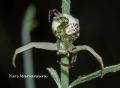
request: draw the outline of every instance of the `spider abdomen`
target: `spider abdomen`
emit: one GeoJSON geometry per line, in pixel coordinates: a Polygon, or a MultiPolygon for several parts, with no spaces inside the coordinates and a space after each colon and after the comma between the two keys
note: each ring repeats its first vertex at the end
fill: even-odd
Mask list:
{"type": "MultiPolygon", "coordinates": [[[[69,32],[67,31],[71,32],[68,30],[71,29],[73,34],[75,32],[78,32],[80,30],[79,25],[79,20],[70,15],[66,14],[63,14],[64,17],[68,19],[68,24],[65,29],[66,29],[66,32],[69,32]],[[73,31],[74,31],[74,32],[73,32],[73,31]]],[[[61,25],[61,23],[62,22],[58,21],[62,19],[56,20],[53,19],[52,25],[52,29],[53,31],[57,31],[59,25],[61,25]]],[[[71,33],[67,33],[70,34],[71,34],[71,33]]],[[[56,18],[56,17],[55,16],[55,18],[56,18]]]]}
{"type": "Polygon", "coordinates": [[[71,23],[65,28],[66,34],[71,35],[76,33],[79,32],[79,25],[76,23],[71,23]]]}
{"type": "Polygon", "coordinates": [[[74,42],[79,36],[79,31],[80,29],[79,24],[79,20],[72,16],[73,15],[66,14],[62,14],[55,9],[50,11],[50,14],[49,19],[51,15],[51,13],[54,14],[53,20],[52,23],[52,29],[53,33],[57,39],[58,38],[60,40],[65,42],[65,41],[69,42],[67,41],[72,42],[74,42]]]}

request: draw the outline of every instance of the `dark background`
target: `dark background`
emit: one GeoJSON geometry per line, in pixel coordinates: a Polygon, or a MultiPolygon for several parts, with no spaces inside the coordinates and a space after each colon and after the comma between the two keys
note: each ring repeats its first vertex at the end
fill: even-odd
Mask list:
{"type": "MultiPolygon", "coordinates": [[[[9,78],[9,74],[23,74],[23,68],[21,56],[23,54],[19,54],[17,58],[17,67],[18,68],[14,69],[11,63],[13,54],[14,54],[15,49],[21,46],[21,39],[20,35],[21,31],[21,24],[24,13],[27,7],[33,2],[37,9],[36,18],[37,22],[38,20],[39,25],[35,28],[31,34],[32,40],[37,42],[40,41],[55,42],[56,40],[52,34],[51,31],[50,22],[49,24],[47,19],[48,13],[48,11],[55,8],[61,11],[61,0],[0,0],[0,88],[24,88],[24,79],[11,79],[9,78]]],[[[120,25],[119,15],[120,17],[119,10],[119,4],[116,0],[112,1],[106,0],[72,0],[71,7],[71,13],[72,15],[80,20],[80,28],[81,26],[80,32],[81,34],[79,38],[75,43],[77,45],[87,44],[94,48],[103,58],[103,59],[105,66],[107,66],[120,63],[120,28],[119,23],[120,25]]],[[[59,70],[59,66],[56,62],[57,58],[56,52],[50,52],[42,50],[37,49],[33,49],[34,61],[34,66],[35,74],[46,74],[48,75],[48,79],[36,79],[36,88],[57,88],[56,85],[51,77],[45,68],[48,67],[52,67],[59,70]]],[[[85,75],[99,69],[99,65],[92,55],[87,52],[81,52],[78,57],[79,58],[75,67],[71,69],[70,73],[71,77],[70,75],[71,80],[73,80],[79,75],[85,75]]],[[[105,75],[103,79],[97,78],[91,81],[85,83],[79,86],[74,87],[77,88],[120,88],[120,71],[116,73],[110,73],[106,75],[105,75]]]]}

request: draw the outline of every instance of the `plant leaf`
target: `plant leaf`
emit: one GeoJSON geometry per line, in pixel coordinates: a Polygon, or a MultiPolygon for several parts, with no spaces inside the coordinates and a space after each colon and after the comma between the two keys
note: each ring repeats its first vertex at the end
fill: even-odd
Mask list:
{"type": "MultiPolygon", "coordinates": [[[[77,85],[85,82],[91,80],[100,76],[101,76],[101,70],[94,72],[90,74],[83,77],[79,77],[75,80],[69,85],[69,88],[71,88],[77,85]]],[[[105,68],[103,73],[104,75],[111,72],[116,72],[120,70],[120,64],[115,65],[109,66],[105,68]]]]}
{"type": "Polygon", "coordinates": [[[55,70],[52,68],[47,68],[47,69],[52,77],[56,83],[58,87],[59,88],[63,88],[61,86],[61,82],[59,77],[56,71],[57,70],[55,70]]]}

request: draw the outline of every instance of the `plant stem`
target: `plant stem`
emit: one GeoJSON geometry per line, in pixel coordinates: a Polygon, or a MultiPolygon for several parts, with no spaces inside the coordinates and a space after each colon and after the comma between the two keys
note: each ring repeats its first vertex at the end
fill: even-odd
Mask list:
{"type": "MultiPolygon", "coordinates": [[[[31,39],[30,34],[32,29],[31,25],[32,26],[34,20],[35,14],[36,12],[34,11],[36,11],[34,5],[31,5],[28,7],[23,20],[22,25],[21,38],[23,46],[24,45],[30,42],[31,42],[31,39]]],[[[23,53],[23,63],[24,67],[23,65],[24,69],[24,74],[27,75],[33,75],[34,74],[33,67],[33,65],[32,52],[33,51],[29,50],[23,53]]],[[[25,88],[35,88],[35,82],[34,78],[29,79],[31,78],[25,78],[25,88]]]]}
{"type": "MultiPolygon", "coordinates": [[[[62,88],[68,88],[69,84],[69,67],[61,65],[61,82],[62,88]]],[[[62,8],[61,6],[62,10],[62,13],[70,14],[70,2],[72,1],[68,0],[62,0],[62,8]]],[[[65,56],[61,58],[61,62],[65,64],[69,64],[69,58],[66,56],[65,56]]]]}
{"type": "MultiPolygon", "coordinates": [[[[62,88],[68,88],[69,84],[69,68],[66,66],[61,65],[61,82],[62,88]]],[[[65,56],[61,58],[61,62],[67,64],[69,64],[69,60],[67,56],[65,56]]]]}
{"type": "Polygon", "coordinates": [[[62,4],[61,9],[62,7],[62,13],[70,14],[70,10],[71,6],[70,8],[71,0],[62,0],[62,4]]]}

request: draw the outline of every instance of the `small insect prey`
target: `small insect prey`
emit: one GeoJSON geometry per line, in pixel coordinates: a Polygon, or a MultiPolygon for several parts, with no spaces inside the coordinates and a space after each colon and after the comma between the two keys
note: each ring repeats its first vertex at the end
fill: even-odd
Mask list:
{"type": "Polygon", "coordinates": [[[54,35],[57,39],[56,43],[40,42],[32,42],[19,48],[17,48],[13,57],[12,62],[13,66],[16,67],[15,63],[15,59],[17,55],[18,54],[32,48],[36,48],[48,50],[54,51],[58,51],[57,54],[62,56],[64,55],[68,57],[70,57],[71,54],[71,63],[69,64],[65,64],[61,62],[58,61],[58,63],[63,65],[66,66],[73,67],[73,66],[76,61],[78,52],[82,50],[86,50],[90,52],[96,59],[100,64],[101,68],[101,77],[103,77],[104,64],[103,63],[101,56],[94,51],[90,46],[86,45],[75,46],[73,45],[74,41],[78,38],[80,34],[79,31],[80,31],[79,20],[68,14],[62,14],[58,11],[55,8],[54,10],[50,10],[49,12],[49,16],[48,19],[50,23],[52,21],[50,20],[52,15],[54,15],[52,23],[52,31],[54,35]]]}

